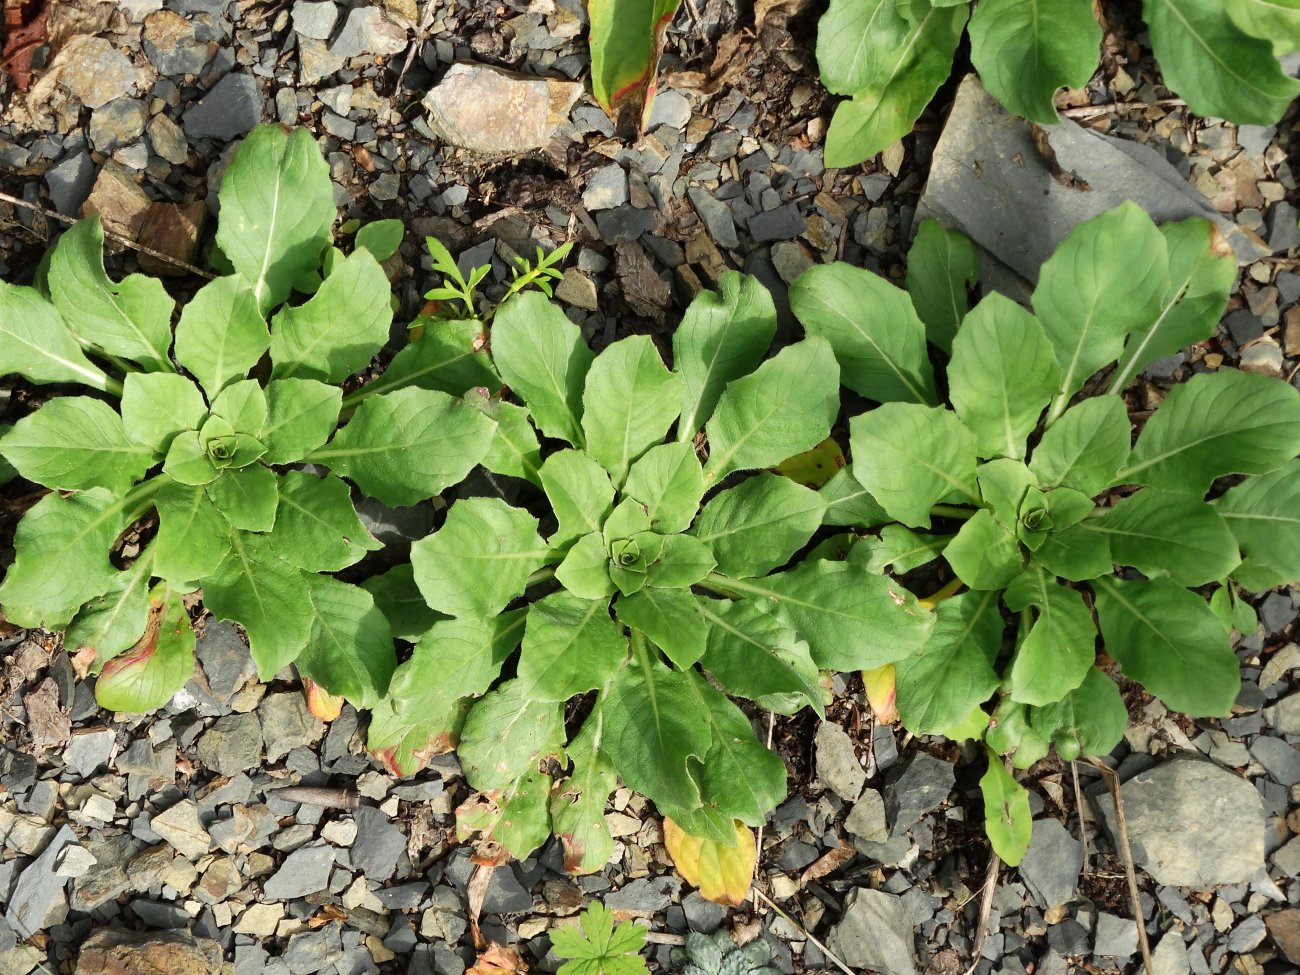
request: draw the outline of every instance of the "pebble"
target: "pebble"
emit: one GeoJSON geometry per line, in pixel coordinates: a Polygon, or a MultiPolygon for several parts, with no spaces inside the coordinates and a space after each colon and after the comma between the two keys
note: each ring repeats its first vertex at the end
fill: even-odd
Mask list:
{"type": "Polygon", "coordinates": [[[325,844],[300,848],[291,853],[263,886],[263,899],[274,901],[295,899],[328,888],[335,857],[333,849],[325,844]]]}
{"type": "Polygon", "coordinates": [[[819,724],[814,740],[817,778],[824,786],[847,801],[856,801],[866,780],[866,774],[857,757],[854,742],[838,723],[823,721],[819,724]]]}
{"type": "Polygon", "coordinates": [[[555,297],[561,301],[587,311],[598,311],[599,302],[596,284],[589,276],[574,268],[568,268],[564,272],[561,280],[555,291],[555,297]]]}
{"type": "Polygon", "coordinates": [[[176,165],[183,165],[188,159],[188,145],[183,131],[172,119],[160,113],[149,119],[146,128],[150,143],[155,154],[176,165]]]}
{"type": "Polygon", "coordinates": [[[702,187],[692,186],[687,191],[688,199],[698,214],[709,236],[718,247],[729,249],[739,248],[739,240],[734,219],[730,208],[706,189],[702,187]]]}
{"type": "Polygon", "coordinates": [[[652,131],[663,124],[674,129],[683,129],[691,119],[691,106],[685,95],[669,88],[656,93],[646,125],[646,131],[652,131]]]}
{"type": "Polygon", "coordinates": [[[1037,904],[1043,908],[1052,908],[1071,900],[1077,890],[1078,879],[1083,860],[1082,844],[1056,819],[1044,819],[1034,822],[1030,844],[1019,866],[1019,874],[1037,904]]]}
{"type": "Polygon", "coordinates": [[[150,828],[184,856],[193,862],[209,851],[212,845],[211,837],[200,821],[196,803],[189,799],[184,799],[150,820],[150,828]]]}
{"type": "Polygon", "coordinates": [[[159,10],[145,18],[141,39],[145,55],[162,75],[199,75],[215,51],[215,45],[198,40],[194,23],[172,10],[159,10]]]}
{"type": "Polygon", "coordinates": [[[62,756],[65,765],[83,779],[88,778],[108,764],[116,742],[116,735],[110,728],[99,728],[77,729],[72,733],[62,756]]]}
{"type": "Polygon", "coordinates": [[[333,0],[321,0],[317,3],[310,0],[298,0],[293,4],[291,14],[294,31],[301,36],[323,41],[329,40],[338,18],[338,7],[333,0]]]}
{"type": "Polygon", "coordinates": [[[626,171],[617,163],[610,163],[592,174],[583,193],[583,204],[586,209],[593,212],[618,207],[628,201],[628,179],[626,171]]]}
{"type": "Polygon", "coordinates": [[[747,228],[756,243],[792,239],[805,231],[806,219],[793,202],[782,206],[756,214],[748,220],[747,228]]]}
{"type": "Polygon", "coordinates": [[[918,822],[926,813],[936,808],[948,798],[955,782],[953,765],[922,752],[917,754],[897,773],[891,772],[885,788],[885,801],[892,831],[896,834],[918,822]]]}
{"type": "Polygon", "coordinates": [[[1137,951],[1138,943],[1137,929],[1134,921],[1105,912],[1098,913],[1093,949],[1094,956],[1120,959],[1123,963],[1137,951]]]}
{"type": "Polygon", "coordinates": [[[1300,783],[1300,749],[1280,739],[1266,736],[1258,736],[1250,746],[1251,755],[1259,762],[1274,780],[1287,787],[1300,783]]]}
{"type": "Polygon", "coordinates": [[[144,130],[148,114],[147,106],[141,101],[131,98],[119,98],[93,111],[88,128],[91,144],[98,151],[106,154],[139,138],[144,130]]]}
{"type": "Polygon", "coordinates": [[[244,714],[231,714],[218,719],[199,739],[196,754],[205,767],[224,776],[233,776],[241,772],[247,772],[259,766],[262,753],[262,735],[258,714],[252,712],[244,714]]]}
{"type": "Polygon", "coordinates": [[[187,137],[192,140],[207,138],[229,141],[248,133],[261,119],[263,100],[257,82],[251,73],[233,72],[224,76],[201,100],[185,111],[182,122],[187,137]]]}
{"type": "Polygon", "coordinates": [[[378,6],[352,7],[349,12],[342,28],[330,47],[331,54],[343,58],[352,58],[367,54],[386,56],[399,53],[407,47],[407,31],[389,21],[378,6]]]}
{"type": "Polygon", "coordinates": [[[78,35],[67,42],[55,60],[55,65],[64,65],[58,79],[84,106],[93,110],[127,94],[135,86],[136,72],[130,60],[113,46],[107,38],[78,35]]]}
{"type": "Polygon", "coordinates": [[[256,675],[256,669],[246,644],[233,623],[226,621],[215,623],[209,621],[196,641],[196,654],[201,664],[211,692],[220,700],[228,701],[245,680],[256,675]]]}
{"type": "Polygon", "coordinates": [[[65,215],[72,215],[76,213],[89,195],[95,180],[95,169],[88,153],[83,151],[70,154],[46,171],[45,179],[54,209],[65,215]]]}
{"type": "Polygon", "coordinates": [[[581,94],[582,86],[578,83],[527,77],[486,65],[458,63],[452,66],[423,99],[430,128],[442,139],[453,145],[480,152],[518,152],[542,147],[566,120],[570,109],[581,94]]]}
{"type": "Polygon", "coordinates": [[[857,888],[850,892],[846,900],[843,919],[831,930],[826,946],[853,969],[869,969],[884,975],[917,975],[912,921],[902,898],[876,890],[857,888]]]}

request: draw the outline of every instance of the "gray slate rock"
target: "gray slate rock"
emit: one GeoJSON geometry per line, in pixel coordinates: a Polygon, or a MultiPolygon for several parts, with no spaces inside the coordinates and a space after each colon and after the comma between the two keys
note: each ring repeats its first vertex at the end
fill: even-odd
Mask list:
{"type": "Polygon", "coordinates": [[[1265,710],[1265,715],[1273,729],[1283,735],[1300,735],[1300,693],[1295,693],[1280,700],[1275,705],[1265,710]]]}
{"type": "Polygon", "coordinates": [[[1082,863],[1082,844],[1055,818],[1035,821],[1029,847],[1019,866],[1021,878],[1040,907],[1049,908],[1064,904],[1074,896],[1082,863]]]}
{"type": "Polygon", "coordinates": [[[611,209],[599,212],[596,216],[596,221],[603,240],[608,243],[616,243],[632,241],[653,230],[655,226],[655,215],[653,211],[637,208],[628,202],[611,209]]]}
{"type": "Polygon", "coordinates": [[[1250,747],[1251,754],[1266,770],[1273,779],[1283,785],[1289,787],[1300,783],[1300,749],[1280,739],[1261,735],[1257,737],[1250,747]]]}
{"type": "Polygon", "coordinates": [[[866,775],[857,757],[853,741],[839,725],[830,721],[821,721],[815,736],[816,772],[818,781],[842,798],[851,802],[858,798],[866,779],[866,775]]]}
{"type": "Polygon", "coordinates": [[[96,151],[107,154],[113,150],[131,143],[138,139],[144,131],[148,115],[148,107],[145,102],[134,98],[119,98],[93,111],[88,127],[90,142],[96,151]]]}
{"type": "Polygon", "coordinates": [[[292,6],[292,22],[294,31],[304,37],[319,40],[328,40],[336,24],[338,15],[338,6],[331,0],[321,0],[317,3],[310,0],[298,0],[292,6]]]}
{"type": "Polygon", "coordinates": [[[254,769],[261,764],[262,744],[262,733],[257,713],[252,712],[243,714],[231,714],[218,719],[199,740],[196,753],[203,765],[223,776],[231,776],[254,769]]]}
{"type": "Polygon", "coordinates": [[[628,202],[628,175],[618,163],[610,163],[595,172],[588,181],[583,193],[583,204],[588,211],[611,209],[628,202]]]}
{"type": "Polygon", "coordinates": [[[1258,914],[1251,914],[1242,919],[1230,933],[1227,943],[1228,951],[1234,954],[1243,954],[1251,952],[1261,944],[1267,932],[1263,917],[1258,914]]]}
{"type": "Polygon", "coordinates": [[[259,706],[267,762],[277,762],[295,748],[312,744],[324,734],[325,726],[319,719],[312,715],[302,695],[296,692],[286,692],[269,696],[263,700],[259,706]]]}
{"type": "Polygon", "coordinates": [[[1190,966],[1187,949],[1180,931],[1172,927],[1161,939],[1152,952],[1152,975],[1190,975],[1190,966]]]}
{"type": "Polygon", "coordinates": [[[691,118],[692,111],[689,101],[682,93],[672,90],[661,90],[654,97],[649,118],[645,130],[650,131],[663,124],[678,130],[684,128],[691,118]]]}
{"type": "MultiPolygon", "coordinates": [[[[1134,776],[1121,787],[1129,836],[1135,862],[1162,884],[1201,889],[1215,885],[1247,882],[1264,867],[1264,811],[1261,798],[1250,782],[1206,760],[1185,754],[1134,776]]],[[[1114,803],[1107,794],[1098,798],[1099,810],[1112,837],[1116,834],[1114,803]]]]}
{"type": "Polygon", "coordinates": [[[246,644],[232,622],[224,621],[218,623],[210,621],[205,627],[203,634],[196,642],[196,652],[213,695],[223,701],[228,701],[247,678],[255,675],[256,669],[246,644]]]}
{"type": "Polygon", "coordinates": [[[115,734],[110,728],[100,728],[74,730],[62,755],[65,765],[82,778],[89,778],[107,764],[112,753],[116,738],[115,734]]]}
{"type": "Polygon", "coordinates": [[[802,233],[806,228],[808,222],[795,203],[789,203],[773,209],[756,214],[748,220],[747,229],[757,243],[773,241],[790,240],[802,233]]]}
{"type": "Polygon", "coordinates": [[[891,774],[885,789],[885,801],[893,832],[897,833],[915,824],[928,812],[936,808],[948,798],[955,782],[955,774],[952,765],[920,751],[898,774],[891,774]]]}
{"type": "Polygon", "coordinates": [[[74,883],[70,901],[71,908],[76,911],[89,912],[114,899],[128,888],[129,882],[126,866],[140,849],[140,843],[128,834],[103,838],[87,839],[87,848],[96,860],[95,864],[74,883]]]}
{"type": "Polygon", "coordinates": [[[873,789],[865,789],[845,820],[844,827],[852,837],[871,843],[882,843],[889,839],[889,831],[884,801],[879,792],[873,789]]]}
{"type": "Polygon", "coordinates": [[[702,221],[709,236],[718,247],[732,249],[739,248],[739,240],[732,211],[727,204],[719,200],[705,188],[692,185],[687,192],[687,196],[702,221]]]}
{"type": "Polygon", "coordinates": [[[606,896],[604,902],[608,909],[655,913],[665,910],[676,899],[681,887],[681,880],[673,876],[662,876],[641,878],[628,883],[617,891],[606,896]]]}
{"type": "Polygon", "coordinates": [[[182,129],[166,115],[160,113],[151,118],[146,127],[149,140],[155,154],[176,165],[184,164],[188,158],[188,145],[182,129]]]}
{"type": "Polygon", "coordinates": [[[173,10],[161,10],[148,16],[145,20],[141,40],[146,57],[163,76],[200,75],[216,47],[205,40],[199,40],[196,24],[173,10]]]}
{"type": "Polygon", "coordinates": [[[291,936],[281,959],[286,964],[293,975],[312,975],[332,967],[343,949],[340,933],[340,925],[336,922],[314,931],[302,932],[291,936]]]}
{"type": "Polygon", "coordinates": [[[197,103],[185,111],[182,124],[189,139],[212,138],[222,141],[229,141],[247,133],[261,121],[263,101],[257,82],[253,75],[241,72],[227,74],[197,103]]]}
{"type": "Polygon", "coordinates": [[[1094,956],[1120,959],[1125,961],[1135,953],[1138,947],[1138,938],[1136,926],[1133,920],[1102,912],[1098,916],[1093,948],[1094,956]]]}
{"type": "Polygon", "coordinates": [[[60,214],[71,215],[77,213],[91,192],[95,178],[95,169],[88,153],[80,151],[67,157],[45,172],[45,178],[54,207],[60,214]]]}
{"type": "Polygon", "coordinates": [[[331,54],[344,58],[357,57],[364,54],[387,56],[401,52],[407,45],[406,30],[388,21],[379,6],[352,7],[342,28],[329,49],[331,54]]]}
{"type": "Polygon", "coordinates": [[[56,874],[56,863],[62,850],[79,842],[71,827],[65,825],[57,833],[39,856],[22,871],[8,901],[4,919],[20,938],[27,939],[43,929],[62,922],[67,917],[68,903],[65,888],[69,879],[56,874]]]}
{"type": "Polygon", "coordinates": [[[302,847],[290,854],[279,868],[265,883],[263,890],[263,899],[267,901],[286,900],[301,897],[326,889],[329,885],[330,876],[335,862],[333,849],[325,845],[302,847]]]}
{"type": "Polygon", "coordinates": [[[351,847],[351,864],[353,869],[371,882],[384,882],[392,876],[406,848],[406,837],[381,810],[366,806],[362,806],[353,811],[353,818],[357,826],[357,835],[351,847]]]}
{"type": "Polygon", "coordinates": [[[879,891],[859,887],[849,894],[843,919],[832,929],[826,945],[847,964],[854,969],[869,969],[884,975],[918,975],[914,957],[914,936],[908,909],[902,898],[879,891]]]}

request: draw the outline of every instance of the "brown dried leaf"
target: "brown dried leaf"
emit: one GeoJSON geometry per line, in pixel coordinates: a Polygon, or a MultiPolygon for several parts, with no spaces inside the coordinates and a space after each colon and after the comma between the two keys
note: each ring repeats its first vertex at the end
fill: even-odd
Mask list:
{"type": "Polygon", "coordinates": [[[467,970],[466,975],[521,975],[528,971],[528,966],[516,950],[493,942],[486,949],[481,951],[474,966],[467,970]]]}
{"type": "Polygon", "coordinates": [[[0,54],[0,70],[10,74],[19,89],[25,92],[30,88],[32,74],[32,56],[47,41],[45,0],[5,0],[4,11],[4,42],[0,54]]]}
{"type": "Polygon", "coordinates": [[[31,739],[33,751],[38,756],[48,749],[64,747],[68,743],[71,728],[69,711],[60,707],[58,686],[53,678],[47,677],[36,689],[25,695],[23,703],[27,713],[27,726],[31,739]]]}

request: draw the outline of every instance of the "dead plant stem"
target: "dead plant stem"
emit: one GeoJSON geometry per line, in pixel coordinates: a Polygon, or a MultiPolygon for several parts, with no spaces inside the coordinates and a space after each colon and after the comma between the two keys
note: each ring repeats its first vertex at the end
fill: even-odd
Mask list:
{"type": "Polygon", "coordinates": [[[1153,975],[1153,964],[1142,912],[1131,851],[1118,774],[1108,766],[1098,760],[1089,758],[1090,763],[1100,771],[1106,779],[1115,805],[1118,830],[1119,850],[1124,867],[1134,919],[1137,929],[1139,945],[1146,975],[1153,975]]]}
{"type": "Polygon", "coordinates": [[[842,971],[849,975],[858,975],[849,967],[825,945],[795,920],[766,895],[755,889],[754,894],[776,913],[799,931],[842,971]]]}

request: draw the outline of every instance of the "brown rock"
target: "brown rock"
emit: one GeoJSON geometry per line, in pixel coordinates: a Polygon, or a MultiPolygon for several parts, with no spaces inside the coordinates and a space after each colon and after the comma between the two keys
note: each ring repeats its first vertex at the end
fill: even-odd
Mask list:
{"type": "Polygon", "coordinates": [[[78,36],[71,39],[57,55],[50,69],[58,69],[58,79],[87,108],[98,108],[128,93],[136,82],[136,70],[129,59],[119,51],[106,38],[90,36],[78,36]]]}
{"type": "Polygon", "coordinates": [[[214,861],[204,873],[194,893],[196,898],[205,904],[214,904],[224,901],[243,886],[243,880],[233,860],[228,858],[219,858],[214,861]]]}
{"type": "MultiPolygon", "coordinates": [[[[167,202],[156,202],[151,205],[140,227],[139,243],[181,261],[192,264],[197,254],[200,235],[206,216],[206,208],[202,202],[196,201],[184,206],[167,202]]],[[[182,276],[188,273],[184,268],[143,252],[139,256],[141,268],[151,273],[162,275],[182,276]]]]}
{"type": "Polygon", "coordinates": [[[625,299],[636,314],[658,321],[663,320],[665,310],[671,299],[671,286],[659,276],[643,247],[637,241],[627,241],[616,244],[616,272],[625,299]]]}
{"type": "Polygon", "coordinates": [[[133,932],[122,930],[102,929],[92,933],[82,947],[75,971],[77,975],[157,975],[164,972],[168,975],[219,975],[222,969],[222,952],[219,944],[213,940],[196,937],[183,931],[133,932]]]}
{"type": "Polygon", "coordinates": [[[1294,964],[1300,965],[1300,908],[1290,908],[1269,915],[1265,920],[1269,933],[1285,957],[1294,964]]]}
{"type": "Polygon", "coordinates": [[[543,147],[565,119],[583,89],[580,84],[521,75],[485,65],[457,64],[452,66],[439,84],[426,95],[423,104],[428,111],[430,126],[439,137],[452,145],[481,152],[515,152],[543,147]]]}
{"type": "Polygon", "coordinates": [[[138,236],[151,202],[144,190],[133,180],[128,170],[113,160],[105,161],[89,197],[83,205],[81,211],[82,216],[99,214],[105,229],[134,241],[138,236]]]}

